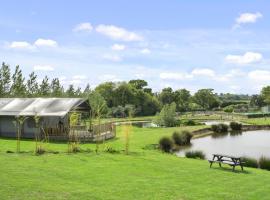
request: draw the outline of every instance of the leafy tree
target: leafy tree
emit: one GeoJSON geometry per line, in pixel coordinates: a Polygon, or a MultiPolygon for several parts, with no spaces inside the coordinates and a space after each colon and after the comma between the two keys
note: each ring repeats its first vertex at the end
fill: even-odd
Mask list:
{"type": "Polygon", "coordinates": [[[205,110],[211,109],[218,106],[218,101],[216,97],[213,93],[213,89],[200,89],[194,94],[193,101],[199,105],[205,110]]]}
{"type": "Polygon", "coordinates": [[[176,105],[173,101],[173,103],[164,105],[161,111],[158,115],[156,121],[158,125],[168,127],[172,127],[176,125],[176,105]]]}
{"type": "Polygon", "coordinates": [[[262,95],[252,95],[250,101],[250,105],[252,106],[261,107],[265,105],[264,99],[263,99],[262,95]]]}
{"type": "Polygon", "coordinates": [[[174,100],[174,94],[172,88],[168,87],[169,88],[164,88],[160,94],[159,95],[159,99],[163,105],[167,104],[171,104],[174,100]]]}
{"type": "Polygon", "coordinates": [[[48,77],[46,75],[43,80],[42,81],[42,82],[39,87],[39,95],[42,96],[49,96],[51,91],[51,90],[48,77]]]}
{"type": "Polygon", "coordinates": [[[106,100],[108,108],[109,107],[117,106],[116,105],[115,103],[114,105],[113,99],[114,95],[112,94],[114,94],[114,90],[116,86],[115,85],[113,82],[106,82],[104,83],[103,83],[99,85],[95,88],[95,92],[96,91],[106,100]]]}
{"type": "Polygon", "coordinates": [[[267,87],[263,87],[261,91],[261,95],[265,103],[269,105],[270,103],[270,86],[265,86],[267,87]]]}
{"type": "Polygon", "coordinates": [[[37,76],[33,71],[29,76],[29,80],[28,78],[26,86],[27,88],[27,95],[30,97],[36,96],[38,94],[39,86],[37,82],[37,76]]]}
{"type": "Polygon", "coordinates": [[[148,85],[148,83],[144,80],[139,79],[135,80],[130,80],[129,83],[131,85],[135,88],[138,89],[142,89],[148,85]]]}
{"type": "Polygon", "coordinates": [[[81,89],[82,88],[78,87],[75,92],[75,96],[78,97],[80,97],[82,94],[81,89]]]}
{"type": "Polygon", "coordinates": [[[26,95],[26,87],[24,83],[25,79],[22,74],[22,72],[20,68],[19,69],[19,65],[17,65],[15,69],[15,71],[13,75],[12,76],[12,83],[10,91],[11,95],[11,96],[22,97],[26,95]]]}
{"type": "Polygon", "coordinates": [[[113,95],[114,93],[114,102],[113,100],[114,105],[118,106],[119,105],[125,106],[127,104],[131,104],[136,105],[136,100],[135,90],[137,90],[130,85],[126,83],[122,83],[115,89],[113,95]]]}
{"type": "Polygon", "coordinates": [[[54,78],[53,80],[52,78],[51,87],[50,85],[51,91],[51,96],[54,97],[59,97],[63,96],[63,87],[62,87],[58,78],[54,78]]]}
{"type": "Polygon", "coordinates": [[[189,91],[185,89],[179,89],[181,90],[176,90],[175,93],[175,102],[177,105],[177,111],[187,111],[189,110],[189,106],[191,97],[191,95],[189,91]]]}

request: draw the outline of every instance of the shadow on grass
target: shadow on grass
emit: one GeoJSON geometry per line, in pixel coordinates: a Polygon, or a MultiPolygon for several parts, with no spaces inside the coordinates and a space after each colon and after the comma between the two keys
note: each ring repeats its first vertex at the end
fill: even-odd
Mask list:
{"type": "Polygon", "coordinates": [[[245,166],[243,172],[239,166],[239,168],[235,168],[234,172],[232,169],[233,168],[230,168],[226,166],[227,167],[221,166],[223,167],[216,166],[212,166],[212,167],[208,169],[213,170],[218,170],[231,173],[235,173],[240,174],[240,173],[245,174],[251,174],[251,172],[246,170],[245,166]]]}

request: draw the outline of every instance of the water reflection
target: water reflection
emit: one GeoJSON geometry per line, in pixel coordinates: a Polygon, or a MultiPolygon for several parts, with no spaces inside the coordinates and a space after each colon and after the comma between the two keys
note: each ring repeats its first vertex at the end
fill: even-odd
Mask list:
{"type": "Polygon", "coordinates": [[[258,159],[263,155],[270,158],[270,130],[258,130],[256,131],[236,132],[232,132],[219,135],[213,135],[195,139],[191,140],[192,145],[189,147],[183,148],[176,154],[180,156],[184,156],[186,151],[195,150],[199,150],[205,153],[207,158],[211,158],[213,153],[233,155],[234,156],[247,156],[258,159]]]}

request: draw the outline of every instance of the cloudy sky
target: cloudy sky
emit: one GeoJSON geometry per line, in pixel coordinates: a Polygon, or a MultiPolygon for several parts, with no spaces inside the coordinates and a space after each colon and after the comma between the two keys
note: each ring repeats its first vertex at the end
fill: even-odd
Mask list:
{"type": "Polygon", "coordinates": [[[206,0],[202,1],[192,0],[187,1],[175,0],[166,1],[152,0],[140,0],[132,1],[118,0],[110,1],[102,0],[92,1],[84,0],[68,1],[64,0],[28,1],[11,0],[1,2],[0,23],[0,60],[9,64],[13,67],[19,63],[26,76],[33,70],[42,78],[46,75],[59,78],[65,86],[72,83],[83,88],[88,82],[93,87],[103,81],[123,81],[133,79],[145,79],[157,91],[164,87],[181,88],[186,88],[194,92],[200,88],[213,88],[217,92],[248,93],[258,93],[261,87],[270,83],[270,2],[266,0],[232,0],[220,1],[206,0]]]}

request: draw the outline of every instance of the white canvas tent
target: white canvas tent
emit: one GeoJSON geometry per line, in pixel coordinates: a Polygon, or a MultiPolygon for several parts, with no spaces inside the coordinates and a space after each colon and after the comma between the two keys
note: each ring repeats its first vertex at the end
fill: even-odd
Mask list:
{"type": "Polygon", "coordinates": [[[22,137],[29,138],[35,137],[34,136],[35,129],[33,123],[33,116],[39,116],[42,120],[42,126],[48,128],[55,129],[59,129],[59,125],[61,125],[61,128],[68,128],[69,124],[68,119],[68,113],[74,111],[83,112],[81,111],[89,112],[90,107],[86,99],[78,98],[0,98],[0,136],[16,137],[16,132],[14,122],[15,117],[22,116],[28,117],[24,124],[22,132],[23,132],[22,137]]]}

